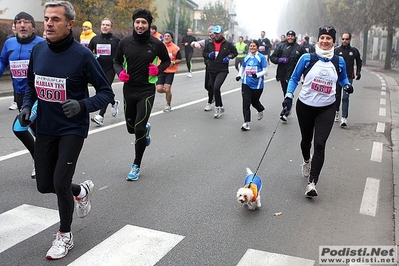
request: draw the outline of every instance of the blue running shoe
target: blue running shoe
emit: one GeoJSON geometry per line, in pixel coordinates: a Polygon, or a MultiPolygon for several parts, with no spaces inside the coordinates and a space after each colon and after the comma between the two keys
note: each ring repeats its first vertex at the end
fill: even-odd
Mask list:
{"type": "Polygon", "coordinates": [[[134,181],[139,179],[140,172],[140,168],[137,166],[139,165],[133,164],[131,169],[129,173],[126,178],[126,180],[130,181],[134,181]]]}
{"type": "Polygon", "coordinates": [[[150,133],[151,127],[150,123],[147,123],[146,125],[146,129],[147,131],[145,136],[146,138],[146,146],[149,146],[151,142],[151,138],[150,133]]]}

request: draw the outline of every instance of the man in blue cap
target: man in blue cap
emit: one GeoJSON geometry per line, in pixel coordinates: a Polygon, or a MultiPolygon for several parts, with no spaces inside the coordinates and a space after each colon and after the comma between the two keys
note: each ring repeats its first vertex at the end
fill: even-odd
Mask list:
{"type": "Polygon", "coordinates": [[[209,72],[210,80],[211,87],[213,88],[215,100],[214,118],[218,118],[224,113],[224,109],[221,96],[221,87],[229,72],[229,60],[235,58],[238,54],[236,48],[233,44],[225,39],[223,35],[223,29],[220,25],[216,25],[213,29],[214,36],[214,40],[207,42],[204,48],[203,53],[203,57],[209,60],[207,64],[207,68],[209,72]]]}

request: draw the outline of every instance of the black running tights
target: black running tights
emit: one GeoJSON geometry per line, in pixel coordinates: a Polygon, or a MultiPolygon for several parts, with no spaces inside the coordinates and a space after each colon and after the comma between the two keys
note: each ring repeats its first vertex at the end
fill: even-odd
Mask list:
{"type": "Polygon", "coordinates": [[[296,106],[296,111],[302,139],[300,143],[303,159],[306,161],[310,159],[310,153],[313,136],[314,138],[314,152],[311,164],[311,170],[309,180],[311,182],[317,183],[319,178],[320,173],[324,163],[325,157],[325,146],[333,125],[335,116],[335,103],[329,105],[324,107],[313,107],[302,103],[298,98],[296,106]]]}
{"type": "Polygon", "coordinates": [[[84,138],[76,135],[54,136],[39,134],[36,135],[35,150],[35,159],[36,179],[38,191],[42,193],[55,193],[57,196],[60,220],[59,232],[70,232],[74,208],[74,201],[73,196],[78,196],[81,189],[80,185],[76,184],[72,184],[72,180],[75,170],[79,154],[83,145],[84,138]]]}

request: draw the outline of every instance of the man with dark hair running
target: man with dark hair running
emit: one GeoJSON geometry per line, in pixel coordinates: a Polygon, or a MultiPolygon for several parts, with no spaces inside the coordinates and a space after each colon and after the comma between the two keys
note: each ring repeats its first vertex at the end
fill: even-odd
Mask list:
{"type": "Polygon", "coordinates": [[[192,76],[192,64],[193,48],[191,45],[191,43],[197,41],[195,37],[192,35],[193,33],[191,28],[187,29],[186,35],[183,36],[181,43],[185,48],[185,58],[188,71],[187,77],[191,78],[192,76]]]}
{"type": "Polygon", "coordinates": [[[127,181],[139,180],[141,163],[145,149],[150,143],[150,124],[148,122],[153,105],[156,89],[156,83],[158,79],[158,74],[164,72],[164,70],[170,66],[171,62],[168,52],[164,44],[160,40],[150,35],[150,28],[153,18],[152,14],[149,10],[142,8],[138,8],[133,13],[133,34],[123,38],[119,44],[114,62],[114,68],[120,79],[124,83],[123,90],[125,109],[125,117],[127,129],[130,134],[135,134],[135,157],[129,173],[126,177],[127,181]],[[159,58],[162,62],[156,67],[159,58]]]}

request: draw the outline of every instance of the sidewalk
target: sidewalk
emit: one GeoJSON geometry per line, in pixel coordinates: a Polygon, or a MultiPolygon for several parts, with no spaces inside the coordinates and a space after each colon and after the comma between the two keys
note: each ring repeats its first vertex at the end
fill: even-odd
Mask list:
{"type": "MultiPolygon", "coordinates": [[[[394,230],[394,238],[395,244],[398,249],[397,255],[397,259],[399,259],[399,213],[397,213],[399,209],[399,116],[396,114],[399,114],[399,69],[396,67],[391,70],[384,70],[383,68],[384,62],[380,61],[368,61],[366,68],[383,76],[387,83],[387,89],[389,94],[389,98],[391,109],[390,111],[392,124],[391,125],[391,138],[392,152],[393,174],[393,202],[394,230]]],[[[397,261],[397,266],[399,266],[399,261],[397,261]]]]}

